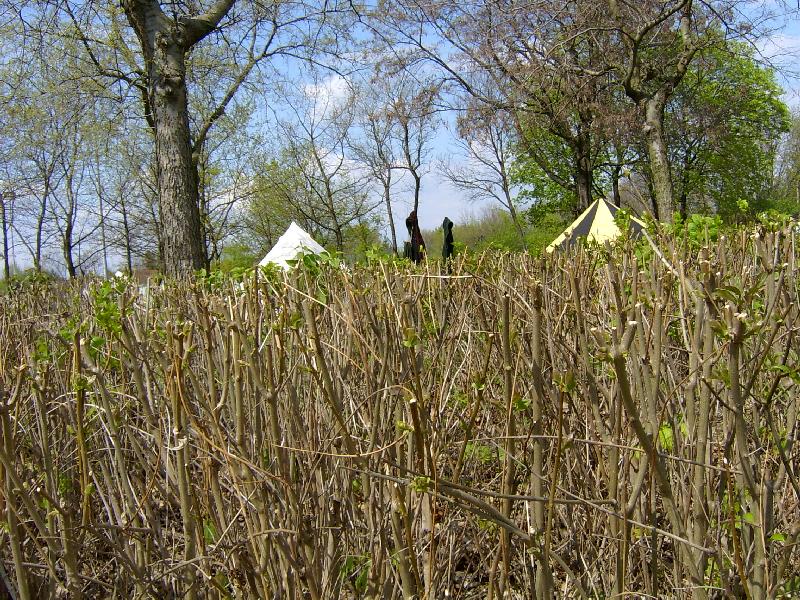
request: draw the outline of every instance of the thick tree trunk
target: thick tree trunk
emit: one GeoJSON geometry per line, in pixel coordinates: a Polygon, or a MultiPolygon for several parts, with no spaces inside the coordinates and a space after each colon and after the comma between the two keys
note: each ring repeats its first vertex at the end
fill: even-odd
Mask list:
{"type": "Polygon", "coordinates": [[[645,102],[645,124],[644,131],[646,139],[651,172],[657,219],[663,222],[668,222],[672,220],[674,201],[674,193],[669,161],[664,133],[664,110],[668,94],[664,91],[660,91],[645,102]]]}
{"type": "Polygon", "coordinates": [[[682,221],[685,221],[688,215],[688,197],[687,193],[685,189],[683,189],[680,196],[679,205],[679,213],[682,221]]]}
{"type": "Polygon", "coordinates": [[[174,277],[186,277],[196,270],[207,267],[207,262],[201,226],[196,166],[192,160],[185,71],[184,50],[171,40],[157,41],[154,55],[150,68],[150,100],[156,127],[155,135],[156,141],[157,178],[163,230],[168,233],[164,237],[163,255],[167,275],[174,277]]]}
{"type": "Polygon", "coordinates": [[[139,40],[147,67],[147,96],[144,107],[149,111],[148,122],[154,127],[160,216],[160,226],[165,233],[162,246],[164,265],[167,276],[184,277],[191,275],[194,270],[208,266],[200,215],[197,168],[192,158],[186,82],[186,56],[193,46],[214,30],[233,5],[235,0],[217,0],[206,13],[193,17],[185,16],[171,17],[163,12],[159,3],[146,0],[121,0],[128,20],[139,40]]]}
{"type": "Polygon", "coordinates": [[[576,209],[576,216],[584,211],[592,203],[592,171],[581,165],[581,161],[578,161],[573,176],[578,203],[576,209]]]}
{"type": "Polygon", "coordinates": [[[591,137],[590,133],[591,123],[591,114],[582,114],[578,133],[570,142],[574,155],[573,178],[577,199],[576,216],[584,211],[592,202],[593,180],[593,166],[591,158],[591,137]]]}

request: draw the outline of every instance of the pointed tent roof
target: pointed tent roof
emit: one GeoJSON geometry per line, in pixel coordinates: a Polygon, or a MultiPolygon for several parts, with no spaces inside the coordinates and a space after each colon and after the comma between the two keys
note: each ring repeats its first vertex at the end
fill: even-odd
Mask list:
{"type": "MultiPolygon", "coordinates": [[[[586,237],[600,243],[612,240],[619,236],[621,232],[615,221],[615,216],[620,209],[602,198],[599,198],[594,202],[545,249],[549,253],[558,248],[565,248],[575,244],[580,237],[586,237]]],[[[634,217],[630,217],[630,229],[638,235],[645,227],[644,223],[634,217]]]]}
{"type": "Polygon", "coordinates": [[[271,263],[277,265],[286,271],[291,268],[288,261],[294,260],[303,254],[321,254],[327,251],[318,243],[304,230],[293,221],[284,233],[264,258],[259,262],[259,266],[264,266],[271,263]]]}

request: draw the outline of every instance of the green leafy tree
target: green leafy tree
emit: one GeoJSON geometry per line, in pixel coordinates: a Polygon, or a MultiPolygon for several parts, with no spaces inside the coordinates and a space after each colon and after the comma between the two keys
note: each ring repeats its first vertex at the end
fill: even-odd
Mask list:
{"type": "Polygon", "coordinates": [[[774,208],[784,213],[797,214],[800,210],[800,113],[796,112],[790,118],[789,130],[779,144],[776,157],[775,180],[773,186],[772,203],[774,208]]]}
{"type": "Polygon", "coordinates": [[[758,63],[748,48],[741,44],[729,44],[723,48],[714,48],[703,52],[684,78],[667,109],[666,124],[678,206],[682,219],[690,212],[712,210],[729,219],[743,209],[764,210],[773,206],[773,173],[778,143],[783,133],[789,131],[790,117],[788,109],[781,99],[782,91],[776,82],[773,70],[758,63]]]}
{"type": "Polygon", "coordinates": [[[246,206],[241,217],[240,241],[252,249],[257,255],[262,256],[270,249],[293,220],[327,248],[344,252],[348,258],[357,258],[372,246],[383,244],[379,234],[382,224],[374,210],[363,211],[366,205],[366,195],[353,196],[354,189],[347,179],[318,187],[319,181],[314,181],[312,159],[305,165],[296,163],[298,155],[284,154],[280,160],[265,160],[257,169],[246,206]],[[329,197],[325,190],[332,192],[329,197]]]}
{"type": "Polygon", "coordinates": [[[571,184],[570,166],[573,162],[570,146],[562,139],[543,129],[537,129],[526,134],[528,140],[524,147],[519,149],[512,168],[512,182],[522,187],[519,196],[519,200],[530,205],[527,212],[530,221],[535,225],[546,215],[552,213],[562,214],[566,217],[575,214],[580,205],[577,199],[575,188],[571,184]],[[529,152],[534,143],[536,145],[535,154],[529,152]]]}
{"type": "Polygon", "coordinates": [[[273,159],[264,161],[257,165],[251,191],[242,215],[241,239],[259,255],[263,256],[275,243],[291,222],[295,221],[314,236],[318,234],[314,225],[297,207],[307,203],[310,199],[309,192],[305,186],[301,171],[290,165],[273,159]]]}

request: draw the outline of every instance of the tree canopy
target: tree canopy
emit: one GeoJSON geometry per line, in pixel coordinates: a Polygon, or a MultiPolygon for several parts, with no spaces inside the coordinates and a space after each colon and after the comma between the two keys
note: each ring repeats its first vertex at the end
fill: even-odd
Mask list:
{"type": "Polygon", "coordinates": [[[796,126],[784,104],[775,71],[753,48],[779,17],[757,3],[678,0],[639,3],[539,1],[523,5],[474,1],[366,3],[290,0],[262,4],[243,0],[204,0],[192,4],[126,0],[119,5],[63,0],[56,2],[0,2],[4,17],[0,37],[2,223],[4,274],[9,276],[14,262],[40,269],[52,264],[69,276],[146,264],[183,277],[221,258],[227,246],[247,244],[257,255],[293,219],[335,248],[348,249],[353,232],[398,251],[395,213],[415,209],[423,219],[442,210],[425,192],[447,180],[466,202],[493,203],[508,214],[522,246],[532,227],[570,217],[599,195],[667,221],[672,213],[714,212],[731,221],[774,206],[790,211],[797,198],[796,126]]]}

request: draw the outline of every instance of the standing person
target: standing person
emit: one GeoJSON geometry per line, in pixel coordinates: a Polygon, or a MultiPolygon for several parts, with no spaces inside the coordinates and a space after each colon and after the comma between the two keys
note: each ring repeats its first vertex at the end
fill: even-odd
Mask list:
{"type": "Polygon", "coordinates": [[[406,226],[409,234],[410,242],[410,248],[408,245],[406,248],[405,256],[418,264],[422,259],[425,253],[426,248],[419,226],[416,211],[412,210],[406,220],[406,226]]]}
{"type": "Polygon", "coordinates": [[[454,223],[447,217],[445,217],[442,225],[443,233],[444,233],[443,240],[442,258],[446,261],[453,255],[454,249],[454,240],[452,231],[454,223]]]}

